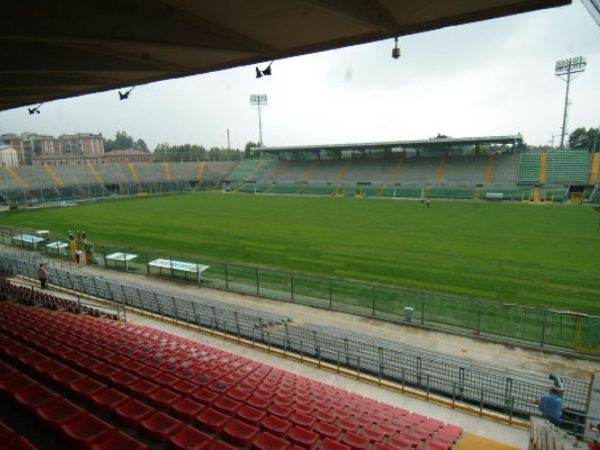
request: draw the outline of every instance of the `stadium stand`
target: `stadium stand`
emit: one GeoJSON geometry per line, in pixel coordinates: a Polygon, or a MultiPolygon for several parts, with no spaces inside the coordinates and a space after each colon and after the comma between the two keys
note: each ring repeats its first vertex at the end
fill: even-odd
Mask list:
{"type": "Polygon", "coordinates": [[[534,184],[540,182],[540,178],[541,156],[539,153],[527,153],[521,155],[519,164],[518,177],[518,184],[534,184]]]}
{"type": "Polygon", "coordinates": [[[493,171],[490,183],[495,185],[514,186],[517,184],[517,177],[519,161],[519,155],[507,154],[499,155],[495,158],[493,171]]]}
{"type": "Polygon", "coordinates": [[[215,442],[223,442],[219,448],[289,449],[296,445],[302,448],[362,449],[415,448],[452,449],[463,433],[461,428],[373,400],[279,369],[148,327],[76,316],[63,312],[21,306],[5,301],[0,304],[0,352],[4,361],[0,361],[0,392],[25,415],[39,418],[48,432],[77,448],[104,449],[145,449],[163,442],[176,449],[215,447],[215,442]],[[132,433],[132,428],[138,428],[140,433],[132,433]]]}
{"type": "Polygon", "coordinates": [[[464,156],[462,157],[454,157],[448,158],[440,181],[442,184],[447,183],[467,184],[473,186],[484,183],[489,156],[464,156]]]}
{"type": "MultiPolygon", "coordinates": [[[[294,322],[288,317],[228,304],[204,298],[174,296],[169,292],[152,288],[139,284],[117,282],[49,267],[51,283],[120,305],[130,307],[182,323],[189,323],[254,343],[261,343],[271,348],[278,348],[337,367],[344,367],[350,370],[441,396],[451,400],[487,408],[514,417],[526,418],[536,414],[537,410],[531,399],[539,398],[547,391],[547,377],[538,375],[507,370],[416,348],[397,341],[392,342],[344,329],[294,322]]],[[[564,378],[564,398],[566,409],[579,415],[585,408],[589,384],[581,381],[564,378]]],[[[0,258],[0,268],[35,278],[36,262],[20,260],[14,255],[2,254],[0,258]]]]}
{"type": "Polygon", "coordinates": [[[547,174],[546,183],[558,183],[587,184],[589,178],[590,168],[590,155],[588,152],[576,151],[563,151],[559,152],[549,152],[547,155],[547,174]]]}
{"type": "Polygon", "coordinates": [[[542,200],[563,201],[570,197],[563,189],[565,185],[587,185],[584,197],[589,200],[600,169],[600,153],[592,155],[577,151],[557,151],[545,153],[503,154],[441,157],[392,155],[388,157],[363,155],[347,159],[277,160],[267,159],[259,160],[150,163],[103,165],[4,167],[5,176],[0,177],[0,196],[7,202],[28,203],[54,200],[99,197],[118,194],[157,193],[217,187],[249,193],[309,194],[313,195],[370,196],[420,198],[425,195],[431,198],[466,199],[542,200]],[[542,184],[542,189],[534,191],[534,184],[542,184]]]}

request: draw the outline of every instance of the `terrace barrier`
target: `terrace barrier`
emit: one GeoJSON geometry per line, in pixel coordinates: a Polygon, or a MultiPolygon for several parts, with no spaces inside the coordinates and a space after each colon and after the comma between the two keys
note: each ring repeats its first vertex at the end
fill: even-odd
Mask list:
{"type": "MultiPolygon", "coordinates": [[[[174,295],[166,289],[150,288],[146,285],[100,277],[76,270],[51,260],[48,265],[50,284],[74,291],[108,302],[125,309],[130,308],[178,323],[198,326],[211,333],[221,333],[254,346],[258,345],[268,349],[279,349],[284,354],[297,355],[296,359],[339,371],[343,367],[348,374],[377,383],[388,382],[403,392],[420,392],[420,397],[456,408],[462,408],[481,415],[492,413],[500,414],[505,422],[511,423],[539,415],[534,401],[545,394],[550,383],[547,376],[496,367],[414,347],[395,341],[386,340],[344,329],[295,322],[287,317],[237,305],[233,305],[201,297],[174,295]]],[[[583,415],[587,408],[589,383],[564,377],[564,427],[576,435],[584,432],[583,415]]],[[[14,250],[0,253],[0,273],[23,276],[35,279],[40,256],[33,253],[18,253],[14,250]]]]}
{"type": "MultiPolygon", "coordinates": [[[[520,343],[564,350],[583,354],[600,355],[600,317],[576,313],[531,307],[401,288],[386,285],[374,284],[233,264],[227,264],[203,259],[195,260],[179,255],[168,256],[161,254],[96,245],[94,263],[100,266],[128,271],[142,275],[156,275],[204,285],[208,287],[291,302],[420,326],[466,334],[505,342],[520,343]],[[199,276],[194,273],[169,269],[157,273],[147,264],[158,258],[211,266],[199,276]],[[124,265],[108,260],[106,256],[117,252],[137,254],[137,258],[124,265]]],[[[12,229],[0,229],[0,243],[32,249],[31,244],[15,238],[23,232],[12,229]]],[[[35,250],[52,257],[69,258],[64,254],[60,254],[45,245],[56,240],[50,239],[43,245],[37,245],[35,250]]]]}

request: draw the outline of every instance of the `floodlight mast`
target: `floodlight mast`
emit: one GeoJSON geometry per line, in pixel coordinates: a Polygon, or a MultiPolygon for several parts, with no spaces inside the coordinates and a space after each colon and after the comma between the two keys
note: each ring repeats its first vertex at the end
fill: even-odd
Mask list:
{"type": "Polygon", "coordinates": [[[261,109],[268,104],[268,100],[267,95],[263,94],[254,94],[250,96],[250,101],[251,105],[256,106],[258,111],[259,133],[259,140],[258,145],[260,148],[263,144],[262,125],[261,113],[261,109]]]}
{"type": "Polygon", "coordinates": [[[576,75],[585,71],[587,63],[584,57],[579,56],[572,58],[557,61],[555,67],[555,75],[562,80],[566,82],[566,90],[564,106],[563,119],[561,134],[560,149],[564,149],[564,141],[566,133],[568,114],[570,84],[576,75]]]}

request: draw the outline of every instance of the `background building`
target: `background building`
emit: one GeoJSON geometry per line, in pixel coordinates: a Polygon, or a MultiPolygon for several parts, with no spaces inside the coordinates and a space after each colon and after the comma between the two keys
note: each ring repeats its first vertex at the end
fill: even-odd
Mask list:
{"type": "Polygon", "coordinates": [[[18,157],[17,152],[12,146],[8,145],[0,145],[0,166],[8,166],[15,167],[19,165],[18,157]]]}

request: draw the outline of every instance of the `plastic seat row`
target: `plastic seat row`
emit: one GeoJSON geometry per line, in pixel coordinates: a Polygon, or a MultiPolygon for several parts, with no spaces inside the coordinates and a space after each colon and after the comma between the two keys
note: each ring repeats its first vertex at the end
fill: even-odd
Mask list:
{"type": "MultiPolygon", "coordinates": [[[[413,446],[435,442],[446,449],[451,447],[462,431],[444,434],[449,428],[442,423],[386,405],[301,377],[291,376],[281,370],[251,362],[251,370],[247,373],[239,373],[244,364],[221,371],[214,365],[198,379],[200,388],[189,381],[197,371],[205,370],[202,359],[193,366],[176,368],[159,374],[150,370],[151,377],[146,378],[135,375],[154,368],[147,359],[130,358],[137,353],[123,353],[129,347],[123,346],[103,360],[90,357],[108,349],[95,343],[78,340],[64,332],[61,336],[74,341],[70,343],[79,350],[64,346],[58,353],[66,362],[115,386],[118,391],[129,393],[171,413],[179,419],[193,421],[199,428],[209,433],[222,433],[229,442],[253,442],[264,433],[269,434],[260,440],[272,441],[269,436],[309,448],[319,441],[323,445],[340,445],[352,448],[364,448],[377,443],[382,445],[413,446]],[[123,358],[117,364],[116,355],[123,358]],[[231,373],[241,375],[236,379],[231,373]],[[222,383],[227,378],[230,384],[222,383]]],[[[171,355],[163,345],[169,345],[186,350],[194,349],[209,355],[212,349],[163,333],[150,330],[138,330],[135,336],[149,338],[136,347],[141,354],[157,342],[163,346],[165,357],[171,355]]],[[[93,400],[98,393],[100,402],[119,402],[124,399],[115,391],[103,399],[101,393],[94,391],[98,382],[78,380],[73,385],[77,389],[81,386],[79,394],[93,400]]],[[[96,324],[95,331],[114,337],[124,328],[96,324]]],[[[120,402],[118,407],[131,408],[144,409],[145,404],[136,400],[137,405],[129,401],[120,402]]],[[[62,373],[69,383],[73,383],[73,369],[62,373]]],[[[13,318],[24,323],[23,315],[15,314],[13,318]]],[[[13,330],[22,335],[27,340],[28,335],[19,330],[13,330]]],[[[70,321],[75,331],[77,321],[70,321]]],[[[229,360],[235,362],[236,358],[229,354],[229,360]]],[[[45,311],[43,315],[54,315],[45,311]]],[[[216,352],[224,356],[226,352],[216,352]]]]}
{"type": "Polygon", "coordinates": [[[35,450],[35,447],[25,438],[17,433],[4,423],[0,421],[0,448],[8,450],[35,450]]]}
{"type": "Polygon", "coordinates": [[[119,320],[119,315],[108,313],[92,307],[78,304],[77,302],[48,294],[25,286],[20,286],[5,279],[0,279],[0,297],[4,300],[13,300],[26,305],[37,305],[54,310],[59,309],[64,309],[72,313],[88,315],[95,317],[101,317],[113,320],[119,320]]]}

